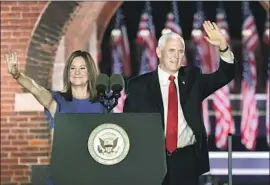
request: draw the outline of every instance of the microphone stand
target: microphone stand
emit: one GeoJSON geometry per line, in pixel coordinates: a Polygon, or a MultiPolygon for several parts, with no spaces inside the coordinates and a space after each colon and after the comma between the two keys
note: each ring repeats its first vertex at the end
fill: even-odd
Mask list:
{"type": "Polygon", "coordinates": [[[116,92],[113,92],[111,96],[105,95],[105,92],[103,95],[103,92],[100,96],[99,94],[99,100],[102,105],[107,109],[108,113],[110,113],[114,107],[118,104],[118,99],[120,98],[121,94],[116,92]]]}
{"type": "Polygon", "coordinates": [[[107,95],[106,97],[105,92],[100,92],[98,95],[98,99],[101,104],[105,107],[106,107],[106,105],[105,101],[107,100],[107,95]]]}
{"type": "Polygon", "coordinates": [[[117,92],[113,92],[112,96],[110,96],[109,100],[109,104],[107,109],[109,113],[110,112],[111,112],[114,107],[118,104],[118,99],[120,98],[121,94],[117,92]]]}

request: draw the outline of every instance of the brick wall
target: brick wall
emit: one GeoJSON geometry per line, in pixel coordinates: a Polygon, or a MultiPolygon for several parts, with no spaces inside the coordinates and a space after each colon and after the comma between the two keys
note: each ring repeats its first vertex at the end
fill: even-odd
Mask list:
{"type": "MultiPolygon", "coordinates": [[[[42,106],[35,101],[32,96],[25,92],[23,88],[8,74],[4,56],[10,48],[17,52],[19,63],[19,69],[32,78],[41,85],[47,88],[51,86],[52,67],[60,40],[65,36],[69,42],[65,47],[70,52],[74,49],[87,49],[89,43],[84,42],[80,44],[77,40],[90,40],[92,30],[91,27],[98,19],[104,20],[104,24],[98,24],[97,33],[103,33],[107,23],[117,7],[120,3],[109,4],[102,2],[83,2],[79,4],[75,2],[1,2],[1,185],[20,184],[30,184],[31,165],[48,164],[49,148],[50,144],[49,137],[48,120],[44,115],[42,106]],[[78,26],[85,27],[82,32],[78,33],[78,26]],[[92,17],[91,21],[86,22],[87,18],[92,17]],[[106,11],[102,12],[105,6],[106,11]],[[109,10],[108,11],[108,7],[113,7],[109,10]],[[61,8],[61,13],[58,12],[61,8]]],[[[96,39],[103,39],[99,37],[96,39]]]]}
{"type": "Polygon", "coordinates": [[[118,1],[110,2],[84,2],[80,3],[80,9],[77,11],[76,16],[73,17],[73,21],[69,23],[65,37],[66,49],[65,53],[67,54],[77,49],[87,50],[89,45],[89,39],[88,39],[96,27],[97,31],[97,36],[98,48],[102,41],[103,36],[109,22],[111,18],[117,9],[123,2],[118,1]],[[92,26],[85,26],[87,24],[92,26]],[[95,26],[92,25],[95,24],[95,26]]]}
{"type": "Polygon", "coordinates": [[[45,160],[48,152],[48,140],[44,139],[43,144],[36,146],[31,143],[32,140],[38,138],[47,138],[47,122],[42,113],[36,112],[14,112],[15,93],[21,92],[22,88],[15,82],[7,72],[6,65],[4,61],[4,53],[8,52],[9,47],[18,52],[19,68],[23,71],[25,66],[26,54],[32,31],[33,30],[42,10],[46,7],[47,2],[1,2],[1,184],[17,182],[29,182],[30,169],[29,164],[34,163],[40,163],[45,160]],[[41,128],[46,131],[42,133],[36,128],[41,128]]]}

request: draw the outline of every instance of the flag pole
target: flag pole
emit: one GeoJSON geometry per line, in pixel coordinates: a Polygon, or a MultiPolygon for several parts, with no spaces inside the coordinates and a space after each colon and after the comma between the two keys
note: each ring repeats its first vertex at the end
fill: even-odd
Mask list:
{"type": "Polygon", "coordinates": [[[228,137],[228,185],[232,185],[232,134],[230,133],[228,137]]]}

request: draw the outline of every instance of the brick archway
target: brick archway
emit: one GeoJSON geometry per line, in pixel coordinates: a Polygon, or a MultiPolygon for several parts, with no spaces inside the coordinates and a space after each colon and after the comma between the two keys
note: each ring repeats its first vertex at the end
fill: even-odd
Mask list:
{"type": "Polygon", "coordinates": [[[38,23],[34,29],[32,36],[29,43],[25,67],[25,73],[39,84],[47,88],[50,77],[50,72],[55,56],[58,45],[62,37],[64,35],[69,39],[66,39],[66,52],[69,53],[76,49],[87,49],[89,44],[87,39],[84,39],[90,37],[93,26],[96,22],[97,30],[97,40],[99,44],[102,41],[103,35],[112,16],[115,12],[122,2],[118,1],[119,2],[57,2],[52,1],[48,5],[38,23]],[[61,14],[58,13],[61,8],[61,14]]]}

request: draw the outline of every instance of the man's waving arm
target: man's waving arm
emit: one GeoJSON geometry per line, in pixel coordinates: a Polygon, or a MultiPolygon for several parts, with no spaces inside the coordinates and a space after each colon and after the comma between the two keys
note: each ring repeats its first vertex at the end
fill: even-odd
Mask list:
{"type": "Polygon", "coordinates": [[[201,100],[205,99],[207,97],[217,90],[221,88],[227,84],[232,80],[235,78],[237,63],[232,52],[229,47],[224,36],[221,31],[217,26],[215,23],[211,23],[210,21],[205,21],[203,25],[205,32],[206,32],[208,37],[204,37],[210,44],[219,48],[220,56],[220,62],[218,70],[212,73],[208,74],[202,74],[202,78],[200,78],[200,84],[202,93],[202,97],[201,100]]]}

